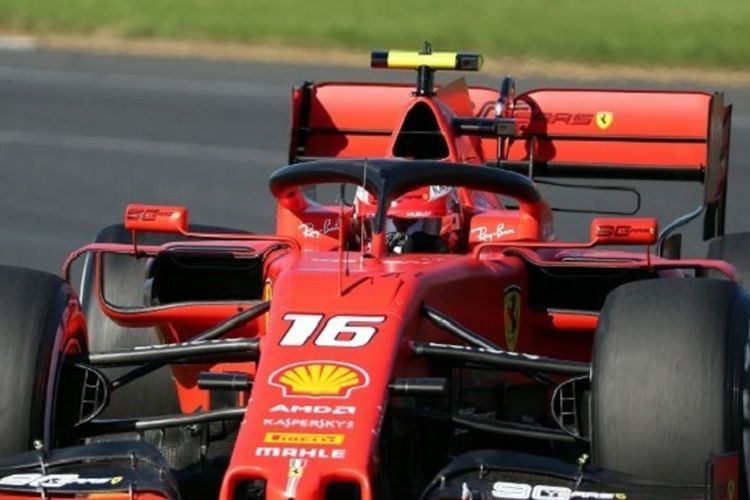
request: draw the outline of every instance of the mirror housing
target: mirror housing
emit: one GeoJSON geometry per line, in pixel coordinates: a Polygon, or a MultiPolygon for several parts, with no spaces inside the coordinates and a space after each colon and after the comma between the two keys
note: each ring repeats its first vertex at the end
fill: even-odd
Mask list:
{"type": "Polygon", "coordinates": [[[131,204],[126,207],[124,221],[124,225],[127,230],[134,231],[144,231],[165,233],[182,234],[186,233],[188,229],[188,211],[186,207],[174,206],[131,204]]]}
{"type": "Polygon", "coordinates": [[[651,245],[655,244],[658,238],[658,221],[654,218],[596,218],[592,220],[590,228],[590,234],[591,242],[597,245],[651,245]]]}

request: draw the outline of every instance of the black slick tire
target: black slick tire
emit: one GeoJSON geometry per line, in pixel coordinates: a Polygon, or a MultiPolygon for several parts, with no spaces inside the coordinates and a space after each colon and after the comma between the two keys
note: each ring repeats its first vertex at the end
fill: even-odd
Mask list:
{"type": "MultiPolygon", "coordinates": [[[[129,383],[114,391],[109,405],[102,415],[107,418],[125,418],[174,414],[181,412],[175,383],[169,367],[163,367],[158,370],[129,383]]],[[[120,349],[130,349],[137,346],[163,344],[164,340],[157,328],[125,328],[115,323],[102,312],[95,294],[93,259],[89,256],[84,267],[81,283],[81,302],[88,326],[90,351],[96,352],[120,349]]],[[[145,292],[144,287],[146,275],[146,259],[137,259],[127,255],[104,254],[102,258],[104,281],[104,295],[110,303],[121,305],[143,305],[145,292]]],[[[101,229],[94,242],[130,244],[133,236],[121,224],[115,224],[101,229]]],[[[143,245],[160,245],[172,241],[184,241],[190,239],[179,235],[145,232],[138,232],[138,242],[143,245]]],[[[209,226],[191,225],[190,230],[197,232],[242,232],[237,230],[209,226]]],[[[113,379],[133,368],[131,367],[104,370],[113,379]]]]}
{"type": "MultiPolygon", "coordinates": [[[[0,266],[0,346],[0,427],[3,431],[3,438],[0,442],[0,458],[31,449],[35,442],[41,442],[47,448],[61,444],[57,441],[55,423],[62,417],[56,405],[58,390],[63,381],[61,375],[65,352],[86,352],[85,325],[75,293],[67,283],[59,277],[48,273],[15,267],[0,266]]],[[[76,420],[67,414],[65,421],[76,420]]]]}
{"type": "Polygon", "coordinates": [[[609,295],[602,310],[594,342],[592,369],[592,457],[596,465],[662,482],[681,484],[703,484],[706,460],[713,453],[740,452],[743,495],[747,495],[744,438],[747,433],[747,414],[743,415],[742,392],[749,387],[744,365],[750,317],[750,298],[737,283],[722,280],[678,278],[636,282],[619,287],[609,295]]]}
{"type": "Polygon", "coordinates": [[[740,282],[747,288],[750,288],[750,232],[744,232],[742,233],[733,233],[714,238],[710,241],[707,255],[708,259],[723,260],[733,265],[739,273],[740,282]]]}
{"type": "MultiPolygon", "coordinates": [[[[179,413],[180,409],[175,384],[169,367],[163,367],[114,391],[109,404],[102,416],[109,418],[125,418],[162,415],[179,413]]],[[[128,328],[118,325],[103,313],[95,296],[94,267],[93,257],[87,256],[81,283],[81,302],[88,326],[90,351],[97,352],[132,348],[137,346],[152,345],[164,343],[157,328],[128,328]]],[[[136,259],[130,256],[103,254],[102,261],[104,284],[104,296],[113,304],[130,306],[143,304],[146,269],[146,259],[136,259]]],[[[131,243],[132,237],[122,224],[116,224],[102,229],[94,240],[98,243],[131,243]]],[[[144,245],[159,245],[175,239],[174,235],[154,233],[139,233],[138,242],[144,245]]],[[[103,370],[113,380],[134,367],[103,370]]]]}

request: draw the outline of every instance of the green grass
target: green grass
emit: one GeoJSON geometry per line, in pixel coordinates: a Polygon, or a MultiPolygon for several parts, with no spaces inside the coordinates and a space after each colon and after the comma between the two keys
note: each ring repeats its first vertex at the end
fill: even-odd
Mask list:
{"type": "Polygon", "coordinates": [[[418,48],[423,40],[431,40],[436,48],[480,51],[489,57],[510,56],[569,61],[602,62],[750,69],[750,0],[342,0],[0,0],[0,28],[33,33],[95,33],[99,31],[124,37],[211,40],[328,48],[333,47],[368,50],[372,48],[418,48]]]}

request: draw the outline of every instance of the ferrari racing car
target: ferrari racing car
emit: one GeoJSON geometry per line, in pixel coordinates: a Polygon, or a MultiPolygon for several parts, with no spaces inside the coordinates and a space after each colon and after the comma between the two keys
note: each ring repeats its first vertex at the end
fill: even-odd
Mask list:
{"type": "Polygon", "coordinates": [[[538,89],[517,94],[514,80],[507,76],[497,88],[470,86],[462,79],[437,85],[436,70],[478,71],[483,58],[471,53],[433,52],[427,44],[422,52],[374,51],[371,67],[412,71],[417,83],[306,82],[293,90],[289,164],[272,173],[268,187],[278,203],[275,234],[190,224],[188,210],[181,206],[128,205],[122,219],[66,259],[61,277],[23,268],[0,267],[0,367],[0,500],[89,498],[162,500],[218,498],[222,500],[547,499],[748,498],[750,299],[741,281],[750,268],[750,233],[724,235],[731,110],[720,93],[634,90],[538,89]],[[538,187],[556,177],[578,179],[682,180],[705,185],[701,207],[660,228],[657,219],[633,214],[592,218],[587,241],[562,241],[556,237],[552,207],[538,187]],[[710,249],[707,259],[681,259],[679,227],[701,218],[710,249]],[[81,263],[80,282],[72,270],[81,263]]]}

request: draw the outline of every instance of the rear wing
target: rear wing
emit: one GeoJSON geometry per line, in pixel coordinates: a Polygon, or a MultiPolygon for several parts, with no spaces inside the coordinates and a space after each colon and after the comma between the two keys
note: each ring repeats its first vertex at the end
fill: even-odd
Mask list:
{"type": "Polygon", "coordinates": [[[379,157],[387,156],[387,150],[390,139],[401,118],[405,107],[412,97],[413,85],[354,83],[326,83],[316,84],[306,82],[292,91],[292,125],[289,155],[289,164],[314,158],[344,158],[379,157]]]}
{"type": "Polygon", "coordinates": [[[488,163],[536,177],[573,177],[696,181],[704,184],[704,240],[724,233],[724,227],[731,119],[731,106],[725,106],[722,93],[622,90],[545,89],[528,92],[517,97],[510,115],[516,121],[516,135],[509,138],[482,138],[482,146],[484,154],[496,156],[488,163]]]}
{"type": "MultiPolygon", "coordinates": [[[[724,227],[731,119],[731,106],[725,106],[722,93],[625,90],[545,89],[531,91],[514,97],[489,88],[469,87],[462,98],[459,92],[442,92],[438,87],[436,97],[449,112],[454,137],[445,137],[450,142],[470,134],[477,149],[476,157],[486,164],[515,171],[534,178],[560,177],[677,180],[701,182],[705,185],[702,210],[694,214],[705,213],[704,240],[723,234],[724,227]]],[[[289,163],[322,158],[392,157],[389,146],[414,98],[414,85],[370,83],[306,83],[294,90],[289,163]]]]}
{"type": "MultiPolygon", "coordinates": [[[[388,149],[392,137],[414,97],[414,85],[403,84],[344,82],[328,82],[318,83],[307,82],[293,89],[289,163],[321,158],[343,158],[386,157],[390,156],[388,149]]],[[[456,119],[465,118],[488,117],[499,95],[495,89],[479,87],[467,88],[468,98],[439,90],[436,97],[447,104],[456,119]]],[[[491,145],[493,138],[488,138],[484,146],[490,150],[497,147],[491,145]]],[[[496,151],[491,153],[491,158],[495,157],[496,151]]]]}

